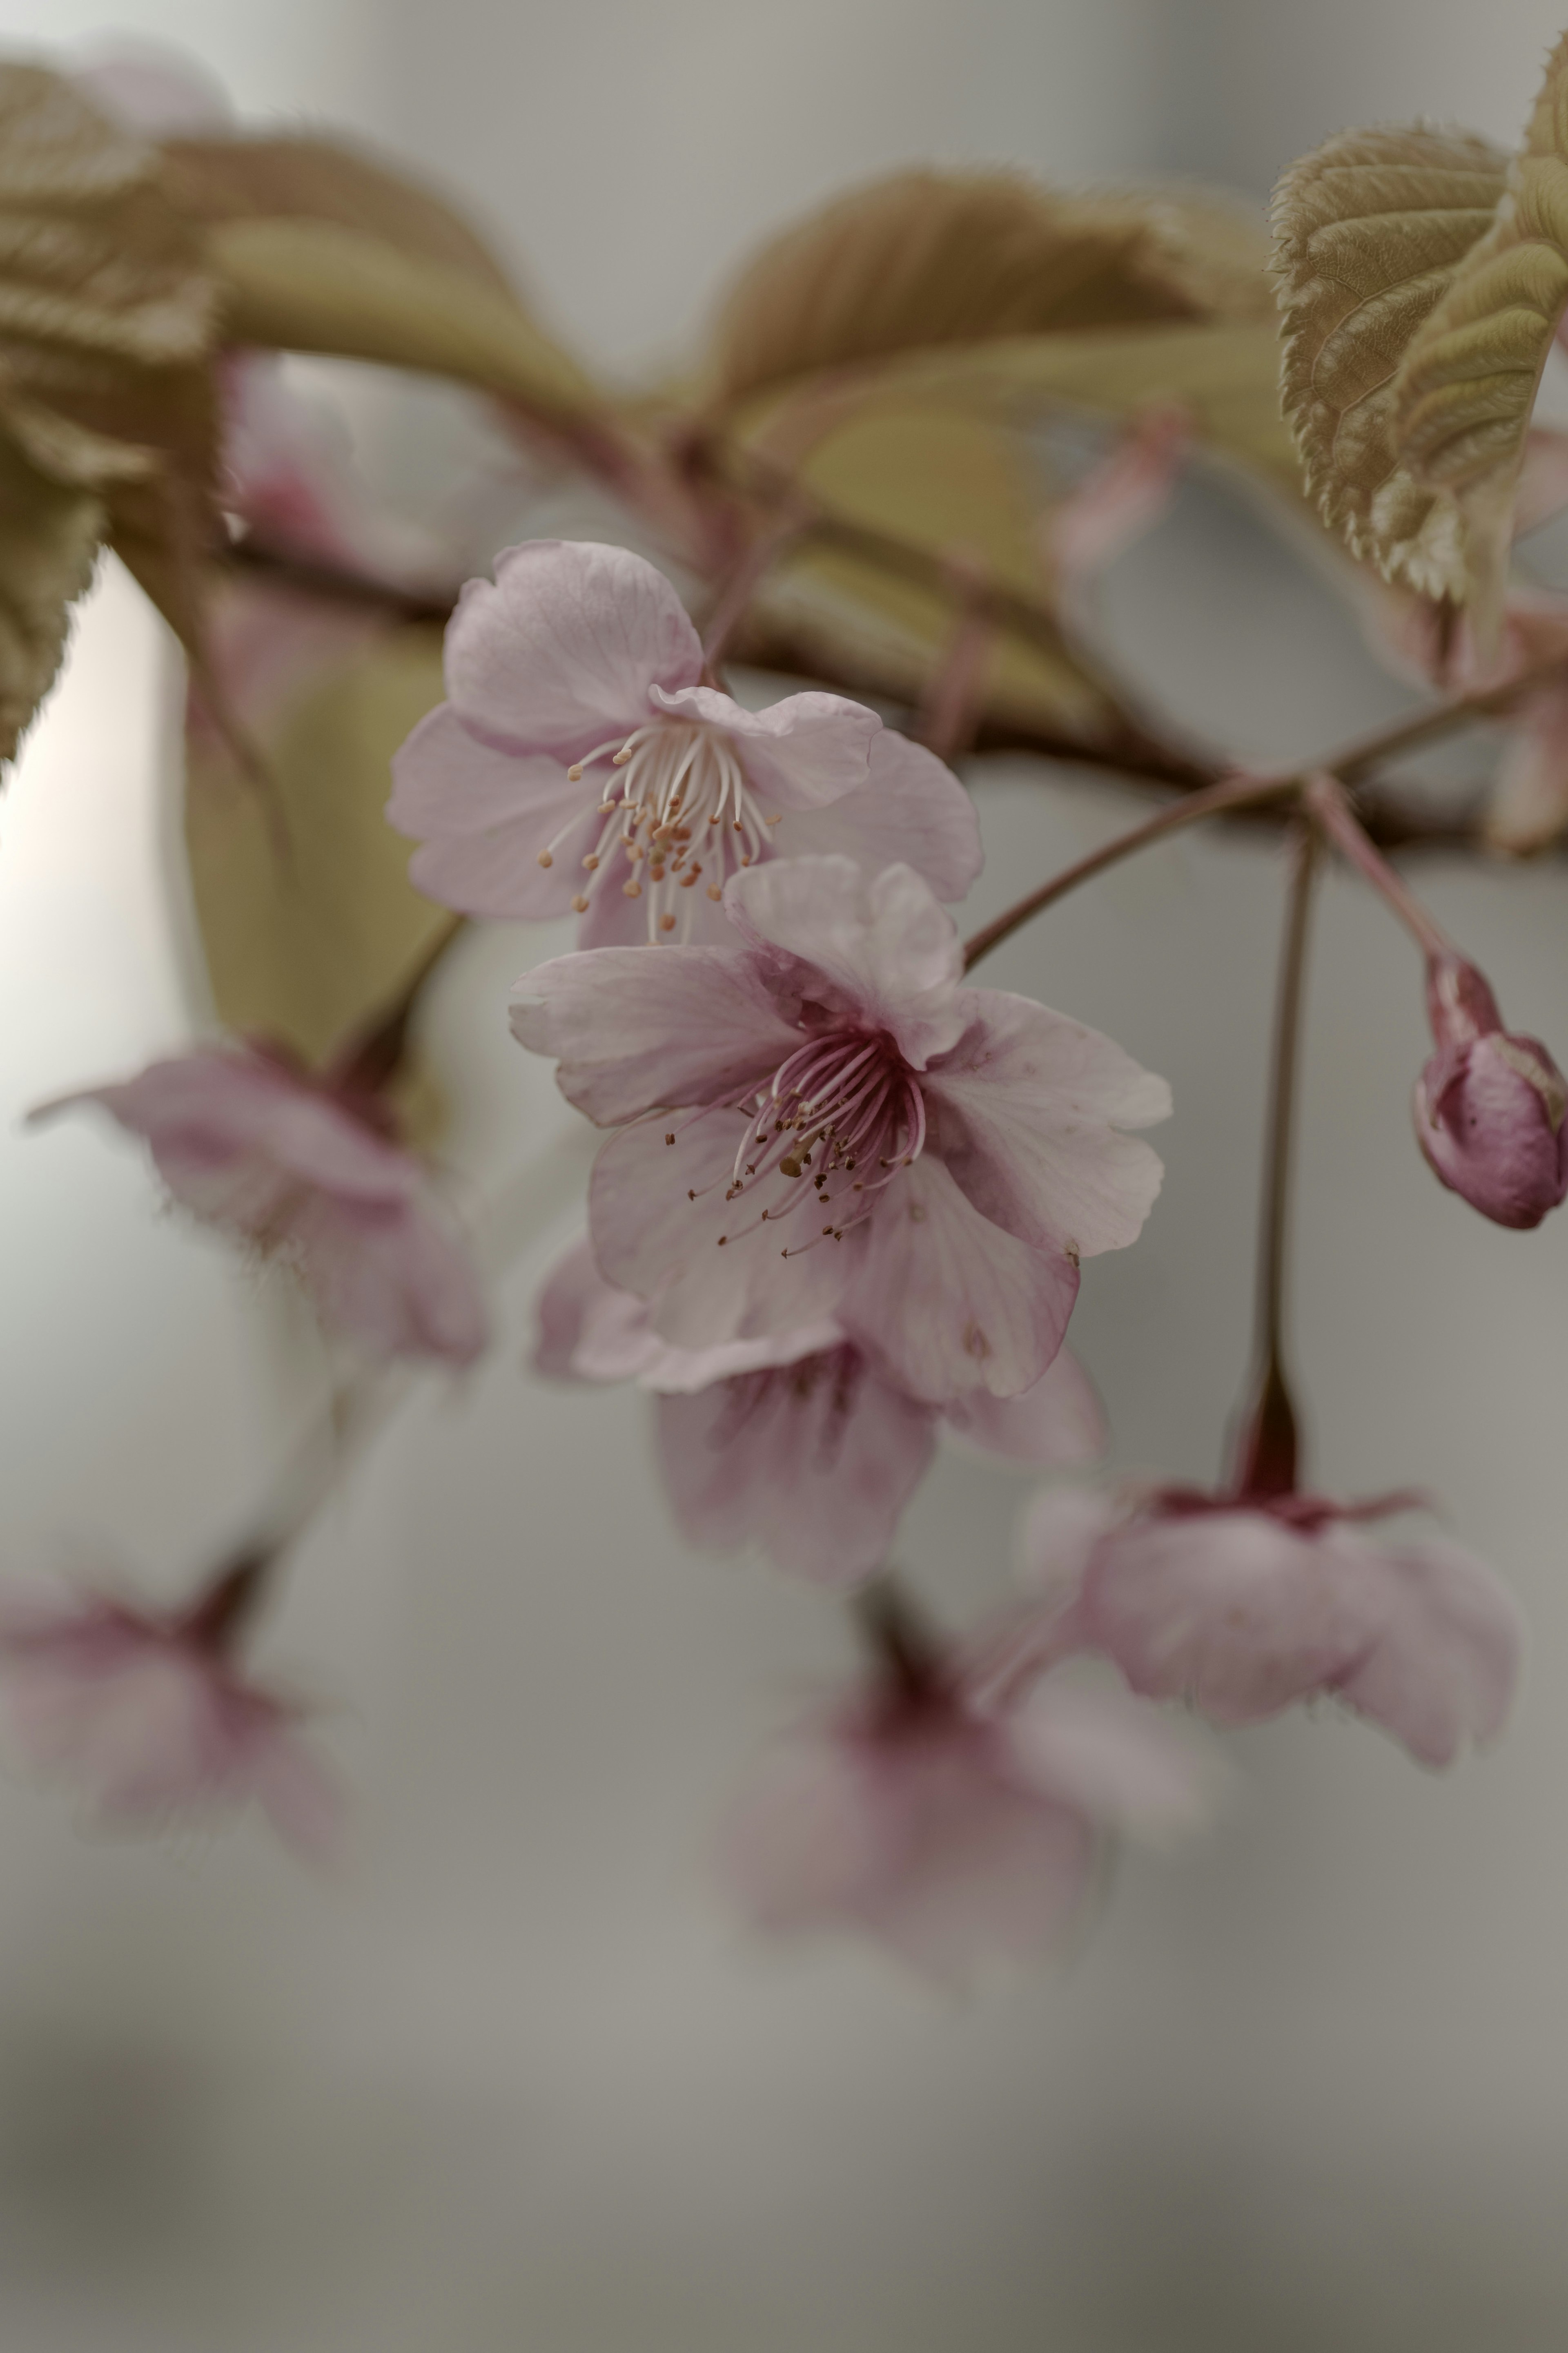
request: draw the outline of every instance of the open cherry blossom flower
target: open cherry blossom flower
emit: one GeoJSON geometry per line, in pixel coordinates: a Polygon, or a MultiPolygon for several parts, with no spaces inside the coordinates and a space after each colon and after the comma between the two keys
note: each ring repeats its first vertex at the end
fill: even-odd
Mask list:
{"type": "Polygon", "coordinates": [[[205,1048],[155,1062],[130,1081],[81,1091],[40,1107],[34,1119],[81,1103],[97,1103],[151,1146],[154,1164],[174,1199],[203,1219],[297,1268],[324,1320],[376,1356],[431,1356],[465,1365],[479,1354],[488,1339],[485,1309],[475,1274],[442,1214],[422,1165],[389,1138],[380,1099],[340,1092],[300,1068],[278,1050],[256,1046],[205,1048]]]}
{"type": "Polygon", "coordinates": [[[717,909],[727,876],[775,853],[844,852],[871,871],[900,859],[921,873],[940,899],[961,899],[983,863],[976,818],[963,786],[933,754],[887,730],[872,712],[832,693],[801,692],[755,713],[704,681],[702,646],[670,583],[643,558],[616,546],[536,540],[499,556],[495,582],[469,582],[446,636],[447,701],[421,722],[395,758],[390,822],[424,844],[411,861],[411,879],[430,896],[472,915],[504,918],[582,914],[582,944],[688,938],[700,913],[714,937],[724,931],[717,909]]]}
{"type": "Polygon", "coordinates": [[[300,1734],[300,1709],[249,1681],[231,1654],[232,1617],[221,1581],[184,1612],[161,1612],[94,1591],[0,1600],[0,1677],[16,1740],[31,1765],[76,1782],[99,1818],[111,1827],[146,1829],[257,1801],[285,1841],[310,1861],[325,1861],[334,1846],[339,1804],[331,1781],[300,1734]]]}
{"type": "MultiPolygon", "coordinates": [[[[931,1459],[942,1411],[910,1396],[833,1319],[789,1335],[693,1351],[677,1347],[653,1332],[646,1303],[605,1282],[584,1243],[559,1263],[538,1299],[537,1367],[553,1377],[596,1382],[633,1380],[657,1397],[658,1449],[665,1489],[681,1532],[698,1547],[723,1552],[753,1541],[780,1569],[828,1585],[853,1585],[882,1563],[900,1514],[931,1459]]],[[[1098,1399],[1083,1371],[1064,1349],[1032,1390],[1012,1400],[974,1394],[946,1408],[945,1419],[983,1451],[1037,1467],[1084,1464],[1103,1451],[1105,1428],[1098,1399]]]]}
{"type": "Polygon", "coordinates": [[[1165,1488],[1131,1502],[1080,1490],[1042,1493],[1025,1532],[1029,1567],[1052,1593],[1032,1637],[1024,1635],[1001,1682],[1005,1685],[1075,1650],[1099,1651],[1117,1663],[1134,1691],[1154,1698],[1184,1697],[1222,1725],[1251,1725],[1320,1694],[1333,1697],[1393,1734],[1418,1761],[1436,1767],[1450,1763],[1467,1741],[1485,1742],[1502,1727],[1516,1680],[1521,1638],[1518,1612],[1507,1590],[1487,1567],[1448,1541],[1373,1539],[1356,1525],[1416,1501],[1401,1494],[1348,1506],[1306,1493],[1239,1498],[1165,1488]]]}
{"type": "Polygon", "coordinates": [[[1062,1932],[1085,1896],[1103,1835],[1126,1831],[1158,1842],[1199,1826],[1208,1808],[1209,1778],[1194,1752],[1152,1710],[1125,1694],[1052,1681],[995,1714],[974,1706],[955,1658],[913,1653],[895,1672],[883,1667],[845,1698],[796,1727],[769,1759],[730,1824],[721,1858],[726,1881],[752,1923],[775,1936],[851,1929],[872,1936],[916,1971],[945,1986],[964,1987],[989,1965],[1031,1960],[1062,1932]]]}
{"type": "Polygon", "coordinates": [[[1165,1116],[1169,1090],[1101,1035],[1018,996],[963,987],[963,953],[953,924],[916,872],[895,865],[870,881],[846,857],[785,860],[732,878],[725,892],[735,945],[598,950],[550,961],[518,983],[511,1018],[522,1044],[557,1059],[563,1093],[599,1124],[621,1128],[598,1155],[589,1197],[595,1259],[606,1279],[648,1302],[655,1333],[688,1349],[793,1332],[832,1316],[912,1396],[936,1404],[976,1389],[1006,1398],[1034,1388],[1058,1352],[1077,1294],[1079,1258],[1132,1241],[1161,1183],[1161,1162],[1144,1143],[1121,1132],[1165,1116]]]}
{"type": "Polygon", "coordinates": [[[1427,1006],[1437,1050],[1426,1065],[1415,1090],[1414,1113],[1417,1141],[1439,1179],[1495,1222],[1515,1229],[1531,1229],[1568,1197],[1568,1083],[1540,1040],[1504,1031],[1495,998],[1482,974],[1468,961],[1449,954],[1428,961],[1427,1006]]]}

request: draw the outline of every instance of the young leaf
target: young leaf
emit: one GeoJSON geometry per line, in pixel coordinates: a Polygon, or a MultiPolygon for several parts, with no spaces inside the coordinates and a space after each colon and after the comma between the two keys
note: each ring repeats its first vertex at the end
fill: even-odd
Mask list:
{"type": "Polygon", "coordinates": [[[1268,304],[1265,242],[1241,214],[1215,200],[1160,194],[1065,197],[1011,174],[952,175],[912,170],[851,193],[780,237],[755,259],[720,311],[709,364],[714,398],[722,406],[787,379],[926,348],[1002,337],[1212,317],[1261,316],[1268,304]]]}
{"type": "Polygon", "coordinates": [[[65,647],[70,603],[90,584],[104,522],[103,507],[89,491],[53,481],[32,464],[0,414],[0,762],[13,758],[23,731],[54,680],[65,647]]]}
{"type": "Polygon", "coordinates": [[[1397,449],[1411,477],[1451,514],[1461,576],[1456,593],[1470,607],[1479,641],[1490,642],[1500,615],[1514,499],[1541,373],[1568,301],[1568,35],[1548,59],[1545,81],[1492,225],[1463,259],[1446,291],[1405,351],[1394,393],[1397,449]]]}
{"type": "Polygon", "coordinates": [[[1280,182],[1274,201],[1277,269],[1284,314],[1283,406],[1294,430],[1308,491],[1358,558],[1373,559],[1387,575],[1433,597],[1457,595],[1461,577],[1453,509],[1403,464],[1394,423],[1396,377],[1410,343],[1490,223],[1504,185],[1508,159],[1487,142],[1462,132],[1417,126],[1343,132],[1291,167],[1280,182]]]}

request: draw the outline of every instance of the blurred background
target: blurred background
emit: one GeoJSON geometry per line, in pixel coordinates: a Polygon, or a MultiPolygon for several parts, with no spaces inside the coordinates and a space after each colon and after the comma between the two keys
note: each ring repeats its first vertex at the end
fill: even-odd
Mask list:
{"type": "MultiPolygon", "coordinates": [[[[431,1026],[456,1093],[448,1155],[481,1190],[509,1184],[520,1236],[501,1345],[466,1385],[412,1393],[299,1560],[268,1656],[324,1702],[358,1824],[342,1883],[308,1883],[252,1824],[219,1841],[125,1845],[83,1832],[68,1804],[0,1779],[0,2340],[11,2353],[1555,2353],[1568,2339],[1568,1589],[1561,1474],[1568,1403],[1568,1221],[1522,1238],[1483,1224],[1425,1173],[1405,1111],[1425,1040],[1415,955],[1363,892],[1338,878],[1325,891],[1311,997],[1296,1287],[1318,1480],[1341,1492],[1425,1483],[1521,1594],[1534,1636],[1523,1700],[1499,1751],[1436,1778],[1363,1726],[1297,1718],[1234,1741],[1231,1803],[1200,1849],[1121,1867],[1089,1934],[1037,1983],[950,2010],[858,1949],[760,1952],[734,1929],[708,1874],[710,1830],[759,1740],[848,1654],[837,1612],[754,1565],[695,1561],[674,1541],[647,1461],[641,1399],[547,1390],[525,1371],[531,1291],[574,1227],[585,1156],[548,1077],[505,1038],[505,987],[555,935],[488,931],[444,975],[431,1026]]],[[[194,51],[245,114],[360,131],[449,184],[570,343],[627,379],[679,365],[722,279],[780,218],[898,163],[1016,163],[1064,183],[1181,173],[1264,198],[1279,168],[1342,125],[1426,114],[1514,140],[1561,16],[1552,0],[0,0],[5,43],[79,57],[132,33],[194,51]]],[[[160,626],[112,564],[79,619],[69,668],[0,807],[4,1568],[112,1556],[174,1592],[245,1519],[315,1368],[290,1307],[158,1212],[141,1155],[89,1122],[23,1136],[26,1106],[186,1039],[205,1011],[175,854],[179,677],[160,626]]],[[[1256,1152],[1281,871],[1266,844],[1189,837],[1085,892],[998,956],[993,975],[1107,1029],[1176,1089],[1164,1193],[1141,1245],[1088,1269],[1073,1337],[1109,1403],[1121,1462],[1208,1477],[1247,1348],[1256,1152]]],[[[1250,758],[1304,752],[1398,710],[1346,614],[1221,482],[1197,480],[1106,584],[1105,623],[1123,660],[1174,716],[1250,758]]],[[[1421,878],[1443,921],[1492,976],[1511,1026],[1568,1043],[1568,898],[1562,871],[1426,864],[1421,878]]],[[[991,860],[970,917],[1141,813],[1130,795],[1019,760],[972,765],[991,860]]],[[[1018,1485],[950,1457],[909,1515],[902,1557],[956,1616],[1007,1590],[1018,1485]]]]}

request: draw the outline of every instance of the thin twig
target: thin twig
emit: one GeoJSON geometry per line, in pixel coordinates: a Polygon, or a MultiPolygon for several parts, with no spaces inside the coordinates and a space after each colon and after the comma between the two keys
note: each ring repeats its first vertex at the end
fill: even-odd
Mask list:
{"type": "Polygon", "coordinates": [[[1304,801],[1325,836],[1373,888],[1408,930],[1429,958],[1442,958],[1453,953],[1444,932],[1365,834],[1336,775],[1325,773],[1312,776],[1305,786],[1304,801]]]}

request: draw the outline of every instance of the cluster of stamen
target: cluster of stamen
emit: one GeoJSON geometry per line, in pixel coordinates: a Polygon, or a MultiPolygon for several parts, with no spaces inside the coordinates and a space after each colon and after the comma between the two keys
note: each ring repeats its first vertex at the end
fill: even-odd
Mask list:
{"type": "MultiPolygon", "coordinates": [[[[576,783],[600,761],[625,774],[607,782],[597,811],[604,821],[599,837],[581,862],[585,879],[572,905],[581,914],[618,873],[622,895],[630,900],[647,899],[647,938],[689,937],[694,892],[700,883],[710,902],[720,902],[728,874],[754,863],[766,849],[768,831],[780,818],[761,819],[734,747],[722,731],[699,723],[660,718],[596,748],[569,768],[568,776],[576,783]]],[[[549,869],[562,842],[581,820],[576,814],[539,856],[539,864],[549,869]]]]}
{"type": "MultiPolygon", "coordinates": [[[[718,1237],[721,1248],[769,1222],[781,1223],[812,1196],[831,1216],[805,1249],[826,1240],[840,1240],[869,1217],[880,1192],[918,1157],[925,1141],[925,1108],[920,1085],[887,1037],[841,1032],[806,1042],[784,1060],[769,1083],[740,1105],[749,1118],[724,1194],[729,1202],[783,1182],[755,1219],[718,1237]]],[[[801,1249],[784,1249],[783,1256],[799,1256],[801,1249]]]]}

